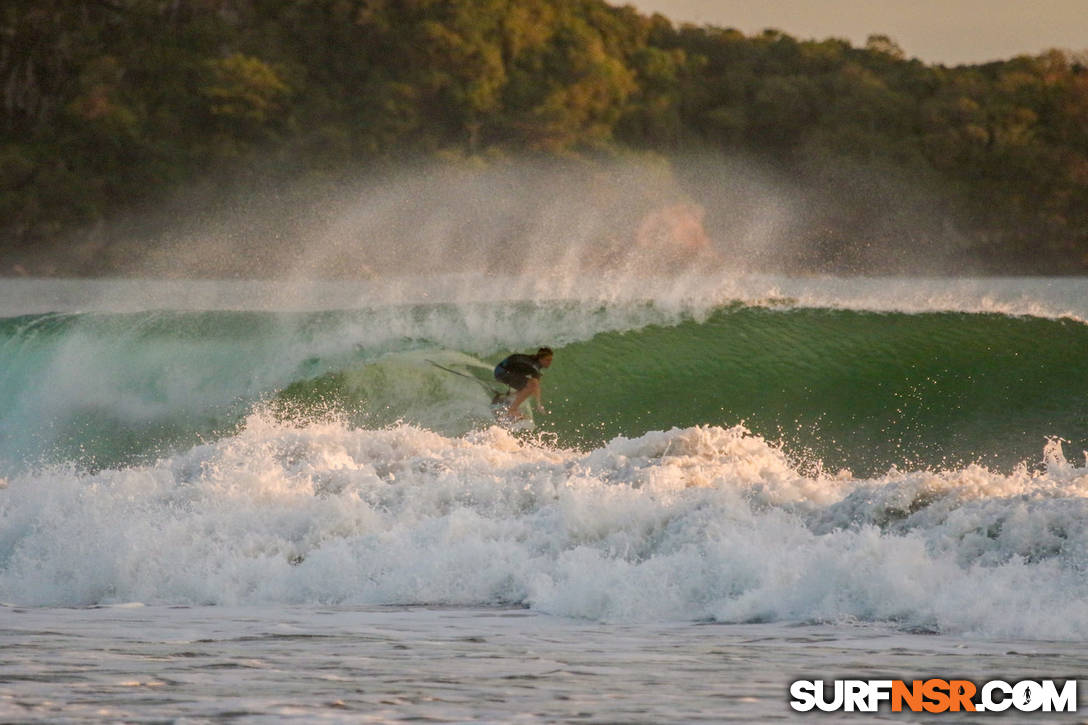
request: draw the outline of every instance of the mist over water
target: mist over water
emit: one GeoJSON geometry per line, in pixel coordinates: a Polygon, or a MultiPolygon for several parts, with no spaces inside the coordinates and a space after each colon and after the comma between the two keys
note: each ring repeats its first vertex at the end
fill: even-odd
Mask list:
{"type": "Polygon", "coordinates": [[[332,180],[302,179],[271,188],[252,189],[216,203],[178,200],[179,216],[162,225],[162,234],[118,244],[105,270],[126,275],[197,278],[224,277],[299,279],[366,279],[454,273],[528,274],[545,276],[553,286],[582,269],[622,276],[632,272],[669,272],[716,259],[701,223],[704,212],[679,183],[666,161],[649,158],[624,162],[504,162],[482,167],[469,163],[332,180]],[[186,204],[214,209],[187,218],[186,204]]]}
{"type": "Polygon", "coordinates": [[[891,169],[839,164],[820,187],[806,186],[757,160],[710,153],[667,159],[652,155],[590,160],[495,159],[332,177],[308,176],[289,181],[253,181],[233,191],[181,193],[160,211],[130,218],[125,225],[105,226],[72,243],[43,267],[78,275],[205,279],[367,279],[456,273],[542,279],[552,294],[565,293],[571,281],[586,273],[614,280],[686,273],[842,273],[955,274],[975,271],[952,219],[919,179],[904,179],[891,169]]]}

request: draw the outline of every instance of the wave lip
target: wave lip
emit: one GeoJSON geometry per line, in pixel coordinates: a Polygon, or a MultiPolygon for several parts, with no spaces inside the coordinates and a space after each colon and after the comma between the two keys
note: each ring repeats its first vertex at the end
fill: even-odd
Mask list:
{"type": "Polygon", "coordinates": [[[771,275],[686,272],[670,274],[557,274],[535,269],[531,275],[451,274],[390,277],[365,281],[319,280],[183,280],[137,279],[82,280],[64,279],[7,279],[0,287],[0,319],[56,313],[130,314],[162,311],[207,312],[237,311],[291,313],[445,304],[461,307],[499,303],[570,303],[577,306],[622,308],[639,303],[696,316],[729,304],[911,313],[944,312],[986,313],[1088,322],[1088,297],[1085,278],[1049,278],[791,277],[771,275]]]}
{"type": "Polygon", "coordinates": [[[692,427],[617,439],[587,452],[543,446],[495,427],[452,438],[407,425],[367,431],[330,423],[298,427],[253,414],[237,434],[146,466],[84,473],[58,466],[15,475],[0,492],[0,601],[40,605],[81,605],[124,602],[204,604],[329,603],[352,605],[417,604],[527,607],[549,613],[611,621],[683,620],[752,621],[882,621],[908,628],[984,636],[1082,639],[1088,628],[1087,470],[1068,464],[1052,446],[1045,471],[996,474],[977,466],[942,472],[890,473],[875,479],[804,474],[779,449],[741,427],[692,427]]]}

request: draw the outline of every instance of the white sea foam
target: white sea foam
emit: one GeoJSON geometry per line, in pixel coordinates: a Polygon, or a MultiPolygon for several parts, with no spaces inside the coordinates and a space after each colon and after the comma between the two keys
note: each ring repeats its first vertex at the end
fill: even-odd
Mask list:
{"type": "Polygon", "coordinates": [[[891,621],[903,627],[985,636],[1083,639],[1088,622],[1088,471],[1065,462],[1056,443],[1048,449],[1046,471],[997,474],[975,466],[946,472],[892,472],[873,480],[802,474],[778,450],[740,427],[678,429],[622,439],[588,452],[556,449],[492,428],[454,439],[405,425],[382,430],[353,430],[332,422],[295,428],[254,413],[239,433],[148,466],[88,473],[57,467],[16,474],[0,490],[0,602],[45,605],[108,603],[524,605],[541,612],[607,621],[717,620],[722,621],[891,621]]]}

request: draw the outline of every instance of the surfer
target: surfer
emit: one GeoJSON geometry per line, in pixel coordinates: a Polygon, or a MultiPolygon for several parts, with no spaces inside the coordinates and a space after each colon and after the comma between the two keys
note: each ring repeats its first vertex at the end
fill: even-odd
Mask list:
{"type": "Polygon", "coordinates": [[[518,411],[519,406],[531,396],[535,398],[537,407],[542,414],[547,412],[543,409],[540,384],[541,370],[550,367],[554,354],[550,347],[541,347],[534,355],[528,355],[515,353],[507,357],[495,367],[494,374],[496,379],[512,388],[516,393],[509,406],[508,413],[511,418],[517,420],[523,417],[518,411]]]}

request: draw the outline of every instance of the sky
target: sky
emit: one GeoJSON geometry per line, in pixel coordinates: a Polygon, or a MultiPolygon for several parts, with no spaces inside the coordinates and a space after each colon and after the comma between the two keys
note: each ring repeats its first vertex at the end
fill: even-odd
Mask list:
{"type": "Polygon", "coordinates": [[[910,56],[928,63],[952,65],[1008,59],[1021,54],[1035,55],[1052,48],[1088,52],[1088,0],[613,0],[614,4],[630,4],[645,13],[659,12],[675,21],[735,28],[751,35],[771,27],[799,39],[847,38],[854,46],[863,46],[870,34],[886,34],[910,56]]]}

